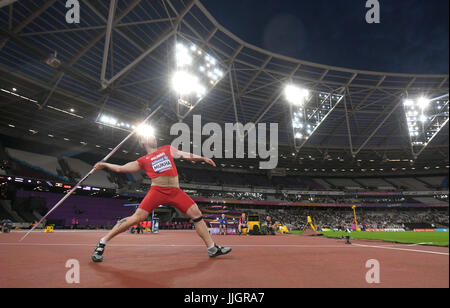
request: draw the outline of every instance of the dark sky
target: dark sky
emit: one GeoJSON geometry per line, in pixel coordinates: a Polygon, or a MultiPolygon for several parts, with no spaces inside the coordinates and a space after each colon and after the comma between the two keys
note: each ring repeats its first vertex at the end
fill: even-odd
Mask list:
{"type": "Polygon", "coordinates": [[[245,41],[268,50],[308,61],[337,66],[365,70],[402,73],[437,74],[449,74],[449,0],[379,0],[381,8],[381,24],[369,24],[364,20],[368,10],[365,6],[366,0],[200,0],[223,26],[245,41]]]}

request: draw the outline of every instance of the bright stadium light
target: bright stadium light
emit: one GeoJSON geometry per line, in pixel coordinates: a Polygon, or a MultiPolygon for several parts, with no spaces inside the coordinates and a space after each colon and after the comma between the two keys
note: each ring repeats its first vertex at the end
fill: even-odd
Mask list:
{"type": "Polygon", "coordinates": [[[343,97],[342,95],[321,92],[317,93],[313,93],[307,89],[291,84],[287,84],[284,89],[285,100],[290,103],[291,116],[294,142],[297,149],[301,148],[339,103],[343,97]]]}
{"type": "Polygon", "coordinates": [[[150,137],[154,137],[155,135],[155,131],[153,127],[149,125],[143,124],[139,126],[138,127],[137,132],[139,136],[147,138],[150,137]]]}
{"type": "Polygon", "coordinates": [[[224,71],[219,61],[196,45],[183,39],[176,44],[174,53],[175,55],[175,65],[176,69],[173,73],[171,80],[171,88],[177,93],[179,105],[185,107],[190,110],[212,90],[225,75],[224,71]]]}
{"type": "Polygon", "coordinates": [[[430,104],[430,100],[424,97],[422,97],[418,99],[417,103],[418,107],[422,110],[424,110],[428,108],[430,104]]]}
{"type": "Polygon", "coordinates": [[[192,64],[193,60],[193,59],[191,56],[188,48],[181,44],[177,44],[176,51],[176,58],[177,66],[180,67],[190,66],[192,64]]]}
{"type": "Polygon", "coordinates": [[[414,101],[409,99],[408,99],[404,101],[404,106],[409,107],[410,107],[414,105],[414,101]]]}
{"type": "Polygon", "coordinates": [[[449,116],[449,107],[448,94],[447,94],[439,98],[431,99],[422,96],[414,99],[408,99],[404,100],[403,105],[408,129],[411,143],[411,148],[414,156],[418,157],[429,144],[439,133],[448,122],[449,116]]]}
{"type": "Polygon", "coordinates": [[[117,129],[124,131],[130,132],[136,129],[137,127],[136,125],[122,121],[118,120],[115,118],[111,116],[104,114],[103,114],[99,116],[97,121],[95,122],[98,124],[109,127],[117,129]]]}
{"type": "Polygon", "coordinates": [[[105,124],[114,125],[112,126],[117,125],[117,123],[118,121],[114,118],[106,115],[102,115],[100,119],[100,121],[104,123],[105,124]]]}
{"type": "Polygon", "coordinates": [[[187,72],[183,71],[178,71],[173,75],[172,82],[172,86],[175,91],[182,96],[186,95],[203,93],[205,92],[204,87],[200,84],[199,79],[195,76],[187,72]]]}
{"type": "Polygon", "coordinates": [[[307,90],[293,85],[287,85],[285,88],[285,94],[287,101],[293,104],[298,106],[302,106],[307,100],[310,94],[311,93],[307,90]]]}

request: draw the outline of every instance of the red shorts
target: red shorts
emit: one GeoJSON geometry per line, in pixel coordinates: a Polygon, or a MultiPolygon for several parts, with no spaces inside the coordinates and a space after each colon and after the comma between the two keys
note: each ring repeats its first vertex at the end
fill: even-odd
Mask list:
{"type": "Polygon", "coordinates": [[[183,213],[186,214],[189,209],[196,203],[185,193],[179,188],[167,188],[152,186],[149,192],[140,205],[139,208],[146,211],[150,213],[154,210],[161,205],[167,205],[175,207],[183,213]]]}

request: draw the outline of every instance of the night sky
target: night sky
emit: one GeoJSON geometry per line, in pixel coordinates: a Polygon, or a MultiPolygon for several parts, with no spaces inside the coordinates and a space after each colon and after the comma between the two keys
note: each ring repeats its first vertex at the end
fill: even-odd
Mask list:
{"type": "Polygon", "coordinates": [[[200,0],[223,26],[245,41],[274,52],[308,61],[335,66],[365,70],[400,73],[437,74],[449,74],[449,0],[379,0],[381,8],[381,24],[367,24],[365,18],[368,10],[365,6],[366,0],[200,0]]]}

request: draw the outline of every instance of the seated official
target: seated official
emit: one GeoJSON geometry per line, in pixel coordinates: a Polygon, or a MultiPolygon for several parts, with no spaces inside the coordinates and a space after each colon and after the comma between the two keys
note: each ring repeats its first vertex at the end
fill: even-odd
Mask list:
{"type": "Polygon", "coordinates": [[[242,233],[242,229],[247,228],[245,229],[249,229],[248,220],[245,213],[242,213],[242,215],[239,221],[238,231],[240,236],[242,233]]]}
{"type": "Polygon", "coordinates": [[[220,224],[219,229],[220,231],[219,233],[221,236],[223,231],[223,235],[227,235],[228,224],[228,220],[225,214],[222,214],[220,219],[219,220],[219,224],[220,224]]]}
{"type": "Polygon", "coordinates": [[[267,228],[268,234],[275,235],[276,227],[272,220],[270,216],[267,216],[266,219],[265,223],[267,228]]]}

